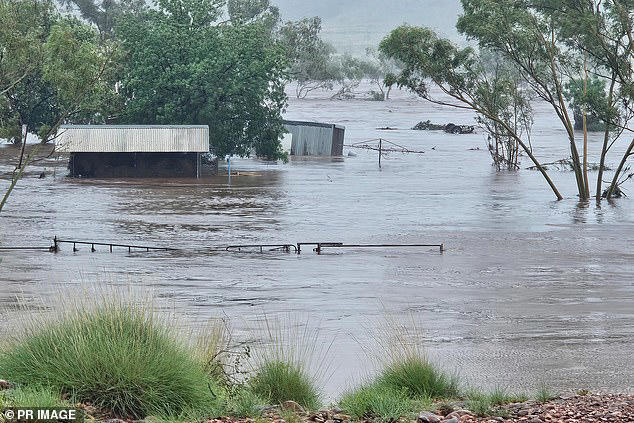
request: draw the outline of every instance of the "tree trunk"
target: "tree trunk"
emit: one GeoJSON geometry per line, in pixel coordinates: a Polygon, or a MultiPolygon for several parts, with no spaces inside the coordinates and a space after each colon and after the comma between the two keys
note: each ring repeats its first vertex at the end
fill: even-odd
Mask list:
{"type": "MultiPolygon", "coordinates": [[[[607,153],[609,140],[610,126],[609,122],[606,121],[605,124],[604,137],[601,154],[597,179],[596,195],[595,196],[597,201],[600,202],[602,198],[602,181],[604,170],[605,160],[607,153]]],[[[609,92],[608,99],[608,105],[612,106],[614,91],[616,80],[616,75],[613,71],[609,92]]]]}
{"type": "MultiPolygon", "coordinates": [[[[583,174],[585,194],[585,198],[588,199],[590,196],[589,190],[588,173],[588,143],[587,120],[587,105],[583,111],[583,131],[584,135],[583,154],[583,174]]],[[[584,96],[587,97],[587,78],[588,80],[586,58],[584,56],[584,96]]]]}
{"type": "Polygon", "coordinates": [[[618,185],[618,179],[622,171],[629,156],[631,155],[634,148],[634,138],[630,144],[623,157],[614,175],[613,179],[609,188],[606,194],[606,198],[609,200],[612,196],[618,185]]]}

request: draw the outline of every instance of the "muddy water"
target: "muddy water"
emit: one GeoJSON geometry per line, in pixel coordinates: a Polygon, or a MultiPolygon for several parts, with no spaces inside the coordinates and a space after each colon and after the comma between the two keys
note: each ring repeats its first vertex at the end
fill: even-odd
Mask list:
{"type": "MultiPolygon", "coordinates": [[[[244,176],[168,181],[80,181],[63,178],[64,163],[53,158],[35,165],[16,190],[0,219],[0,231],[4,245],[48,245],[53,236],[100,241],[118,241],[187,248],[187,252],[153,253],[80,249],[74,254],[66,245],[59,254],[25,252],[1,254],[0,301],[11,304],[16,296],[44,295],[61,287],[88,285],[95,281],[108,284],[132,284],[170,299],[194,321],[224,314],[232,318],[239,331],[264,315],[299,315],[320,326],[323,342],[330,343],[331,376],[323,385],[331,397],[350,386],[371,369],[360,348],[374,325],[391,313],[405,322],[415,319],[424,331],[423,342],[430,354],[450,370],[457,370],[465,381],[486,387],[505,386],[530,390],[544,383],[559,391],[583,387],[628,392],[634,384],[634,366],[630,365],[634,330],[633,200],[625,199],[609,204],[578,204],[572,173],[550,170],[566,199],[557,203],[537,171],[494,172],[481,134],[459,136],[407,130],[420,120],[471,124],[473,115],[426,104],[406,93],[396,93],[390,102],[329,101],[323,93],[306,100],[290,99],[287,118],[335,122],[346,125],[346,144],[381,137],[426,153],[422,155],[389,154],[378,169],[376,153],[360,150],[342,160],[293,160],[287,164],[272,164],[246,159],[233,161],[232,168],[250,172],[244,176]],[[302,255],[205,253],[200,247],[232,243],[302,242],[315,240],[354,243],[445,243],[444,255],[433,249],[406,250],[336,251],[318,256],[309,251],[302,255]],[[36,178],[45,168],[50,174],[45,180],[36,178]],[[385,126],[399,128],[390,132],[376,129],[385,126]]],[[[538,105],[533,142],[537,156],[546,162],[568,156],[565,135],[544,106],[538,105]]],[[[3,146],[0,171],[6,176],[13,158],[10,147],[3,146]]],[[[591,137],[591,156],[596,158],[601,139],[591,137]]],[[[613,167],[624,147],[621,143],[608,160],[613,167]]]]}

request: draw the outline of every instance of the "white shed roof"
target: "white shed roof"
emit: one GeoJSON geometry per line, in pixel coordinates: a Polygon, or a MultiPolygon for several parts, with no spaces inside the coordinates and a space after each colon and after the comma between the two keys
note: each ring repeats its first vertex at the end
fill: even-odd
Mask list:
{"type": "Polygon", "coordinates": [[[73,153],[78,152],[209,152],[209,127],[205,125],[64,125],[60,127],[59,136],[56,142],[56,151],[73,153]]]}

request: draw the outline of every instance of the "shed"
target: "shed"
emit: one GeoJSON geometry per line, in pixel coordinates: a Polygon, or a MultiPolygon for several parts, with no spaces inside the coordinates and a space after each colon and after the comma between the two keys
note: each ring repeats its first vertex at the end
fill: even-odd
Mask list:
{"type": "Polygon", "coordinates": [[[200,154],[209,151],[209,128],[205,125],[63,125],[60,129],[60,134],[56,143],[56,151],[70,153],[68,168],[72,177],[90,177],[101,178],[124,177],[200,177],[200,154]]]}
{"type": "Polygon", "coordinates": [[[345,127],[339,125],[313,122],[295,121],[284,121],[285,127],[292,135],[291,155],[302,156],[342,156],[345,132],[345,127]]]}

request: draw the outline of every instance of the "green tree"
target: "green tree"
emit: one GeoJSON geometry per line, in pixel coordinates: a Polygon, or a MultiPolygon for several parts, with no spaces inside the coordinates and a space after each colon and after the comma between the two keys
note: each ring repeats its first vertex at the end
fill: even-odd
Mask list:
{"type": "Polygon", "coordinates": [[[286,105],[284,86],[287,64],[286,53],[282,44],[274,40],[269,26],[260,21],[217,24],[224,15],[223,2],[218,0],[160,0],[156,6],[139,15],[129,14],[123,16],[115,32],[127,53],[122,76],[122,90],[126,99],[126,108],[122,120],[126,122],[150,124],[205,124],[210,126],[210,151],[219,156],[230,154],[246,156],[254,149],[257,155],[272,158],[283,157],[279,141],[284,130],[281,114],[286,105]]]}
{"type": "MultiPolygon", "coordinates": [[[[90,28],[71,18],[62,18],[54,12],[50,2],[43,0],[14,0],[0,3],[0,22],[27,10],[38,13],[31,16],[32,31],[39,36],[32,38],[32,46],[27,49],[37,53],[26,73],[4,90],[0,107],[0,122],[8,125],[1,130],[5,133],[19,132],[22,125],[27,125],[27,129],[38,134],[44,143],[53,137],[62,123],[81,118],[89,120],[98,119],[101,101],[111,89],[107,75],[116,60],[116,45],[99,43],[97,34],[90,28]]],[[[34,152],[24,159],[25,143],[23,143],[18,166],[14,171],[7,190],[0,203],[0,212],[11,192],[21,177],[34,152]]],[[[2,43],[3,53],[9,56],[19,57],[23,46],[19,43],[2,43]]],[[[4,78],[12,73],[11,68],[3,65],[1,71],[4,78]]]]}
{"type": "MultiPolygon", "coordinates": [[[[516,74],[505,71],[509,65],[498,66],[494,75],[491,71],[492,67],[471,48],[459,48],[449,41],[438,37],[434,32],[429,29],[404,25],[393,30],[390,35],[381,42],[380,49],[388,57],[399,61],[403,66],[399,74],[387,76],[391,80],[395,80],[399,87],[405,87],[427,100],[436,104],[475,111],[482,120],[492,122],[497,134],[514,141],[529,157],[543,176],[558,199],[563,198],[546,171],[533,154],[531,148],[522,137],[522,130],[529,121],[522,122],[516,119],[518,101],[527,104],[527,99],[521,97],[525,90],[518,90],[516,74]],[[430,82],[438,87],[445,96],[435,96],[430,89],[430,82]],[[449,101],[446,96],[458,101],[449,101]]],[[[521,112],[523,119],[530,119],[530,107],[521,112]]]]}
{"type": "Polygon", "coordinates": [[[579,196],[582,200],[589,198],[589,189],[575,141],[574,124],[568,112],[564,92],[564,83],[570,75],[577,74],[580,68],[579,57],[567,48],[562,39],[564,33],[561,26],[557,25],[553,16],[542,12],[540,3],[527,0],[462,0],[464,14],[458,19],[457,29],[471,40],[476,40],[481,48],[497,52],[514,65],[518,72],[538,97],[550,104],[567,133],[579,196]]]}
{"type": "Polygon", "coordinates": [[[318,16],[294,22],[287,22],[281,27],[278,35],[281,42],[285,47],[290,61],[289,68],[289,78],[297,83],[296,90],[296,98],[305,98],[310,92],[320,89],[332,90],[335,84],[340,78],[340,68],[334,57],[335,49],[330,45],[322,40],[319,35],[321,31],[321,20],[318,16]]]}
{"type": "Polygon", "coordinates": [[[365,66],[365,75],[369,80],[371,84],[377,87],[378,91],[373,93],[375,98],[379,100],[388,100],[392,89],[395,84],[395,81],[390,79],[386,79],[386,76],[391,75],[395,75],[399,70],[399,65],[396,61],[389,58],[383,53],[373,48],[366,48],[366,55],[368,59],[365,66]]]}
{"type": "Polygon", "coordinates": [[[57,0],[62,6],[66,6],[69,11],[76,12],[85,20],[95,25],[102,38],[113,38],[113,31],[117,20],[125,13],[138,13],[146,8],[146,2],[143,0],[57,0]]]}

